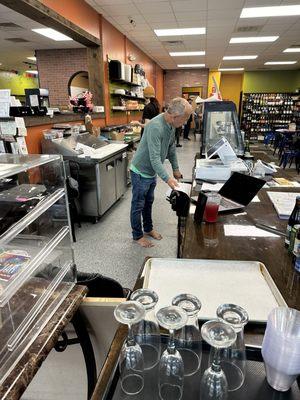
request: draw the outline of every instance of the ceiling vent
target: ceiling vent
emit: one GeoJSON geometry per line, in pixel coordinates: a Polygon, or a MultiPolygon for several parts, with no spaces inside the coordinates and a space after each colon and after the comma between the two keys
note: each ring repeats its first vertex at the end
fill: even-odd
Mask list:
{"type": "Polygon", "coordinates": [[[292,44],[294,45],[290,45],[289,48],[299,48],[300,46],[300,44],[292,44]]]}
{"type": "Polygon", "coordinates": [[[9,22],[7,23],[0,23],[0,31],[12,31],[25,30],[24,28],[16,24],[9,22]]]}
{"type": "Polygon", "coordinates": [[[31,42],[27,40],[22,38],[6,38],[5,40],[16,43],[20,43],[31,42]]]}
{"type": "Polygon", "coordinates": [[[170,47],[180,46],[183,45],[183,41],[177,40],[179,41],[162,41],[163,44],[170,47]]]}
{"type": "Polygon", "coordinates": [[[261,30],[262,26],[240,26],[242,27],[238,27],[235,31],[236,32],[242,33],[246,33],[257,32],[261,30]]]}

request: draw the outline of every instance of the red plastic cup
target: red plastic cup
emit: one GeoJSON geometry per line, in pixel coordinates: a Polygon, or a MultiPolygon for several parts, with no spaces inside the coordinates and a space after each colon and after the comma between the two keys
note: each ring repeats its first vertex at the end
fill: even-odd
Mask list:
{"type": "Polygon", "coordinates": [[[218,212],[220,201],[221,199],[219,194],[215,193],[208,193],[207,195],[207,199],[206,206],[204,212],[204,217],[205,221],[209,223],[213,223],[217,221],[218,212]]]}

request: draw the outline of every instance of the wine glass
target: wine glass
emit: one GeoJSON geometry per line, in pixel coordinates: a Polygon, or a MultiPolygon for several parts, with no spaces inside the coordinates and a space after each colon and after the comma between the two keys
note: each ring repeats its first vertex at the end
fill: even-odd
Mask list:
{"type": "Polygon", "coordinates": [[[175,339],[178,344],[177,347],[182,357],[184,365],[184,375],[188,376],[192,375],[198,371],[200,367],[202,355],[202,344],[198,321],[198,314],[202,306],[200,301],[196,296],[189,294],[181,294],[172,299],[172,304],[181,308],[188,314],[188,320],[185,326],[183,327],[175,333],[175,339]]]}
{"type": "Polygon", "coordinates": [[[144,362],[142,350],[139,344],[135,342],[132,330],[132,325],[140,321],[144,318],[145,312],[144,307],[139,303],[135,301],[127,301],[120,304],[114,309],[114,316],[118,322],[128,325],[128,336],[121,350],[119,361],[121,388],[127,394],[131,395],[140,393],[144,386],[144,362]]]}
{"type": "Polygon", "coordinates": [[[136,342],[141,346],[144,358],[144,366],[145,370],[151,369],[159,362],[161,351],[161,344],[160,329],[155,316],[154,311],[155,305],[157,304],[158,298],[157,294],[153,291],[148,289],[138,289],[131,294],[131,300],[141,303],[145,310],[145,317],[138,323],[133,326],[133,332],[136,342]]]}
{"type": "Polygon", "coordinates": [[[231,325],[236,333],[237,337],[236,341],[228,348],[222,349],[220,353],[221,363],[221,367],[226,376],[228,384],[228,391],[234,391],[240,388],[244,382],[246,370],[246,355],[244,339],[244,327],[247,323],[249,319],[248,313],[240,306],[233,304],[221,304],[216,311],[217,317],[231,325]]]}
{"type": "Polygon", "coordinates": [[[182,308],[175,306],[169,306],[161,309],[157,312],[156,316],[160,326],[168,330],[169,330],[169,339],[167,348],[163,353],[159,363],[159,395],[161,400],[179,400],[182,398],[184,377],[184,367],[182,358],[179,352],[175,347],[174,335],[174,331],[183,327],[186,323],[188,318],[186,313],[182,308]]]}
{"type": "Polygon", "coordinates": [[[228,324],[218,319],[213,319],[203,324],[201,330],[202,337],[211,347],[211,351],[213,351],[213,356],[211,365],[204,373],[201,382],[201,400],[226,400],[228,393],[228,386],[226,377],[224,372],[222,371],[220,363],[220,349],[227,348],[235,342],[236,338],[236,334],[233,328],[228,324]]]}

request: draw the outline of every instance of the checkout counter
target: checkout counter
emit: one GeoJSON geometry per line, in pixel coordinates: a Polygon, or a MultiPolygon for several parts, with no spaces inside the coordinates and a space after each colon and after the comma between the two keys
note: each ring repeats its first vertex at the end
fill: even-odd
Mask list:
{"type": "Polygon", "coordinates": [[[92,218],[95,223],[125,192],[127,187],[127,149],[128,145],[123,143],[115,143],[111,144],[91,135],[87,132],[66,134],[61,138],[52,138],[42,139],[42,152],[48,154],[61,154],[66,161],[69,161],[69,175],[74,177],[79,182],[79,193],[80,215],[92,218]]]}

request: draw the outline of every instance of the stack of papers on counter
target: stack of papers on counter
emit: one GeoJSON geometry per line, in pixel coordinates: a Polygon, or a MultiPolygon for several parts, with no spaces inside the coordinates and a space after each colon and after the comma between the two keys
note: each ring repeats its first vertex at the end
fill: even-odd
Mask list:
{"type": "Polygon", "coordinates": [[[293,210],[293,209],[295,205],[296,197],[300,195],[300,193],[280,192],[267,192],[268,195],[273,204],[276,211],[280,219],[288,219],[293,210]]]}

